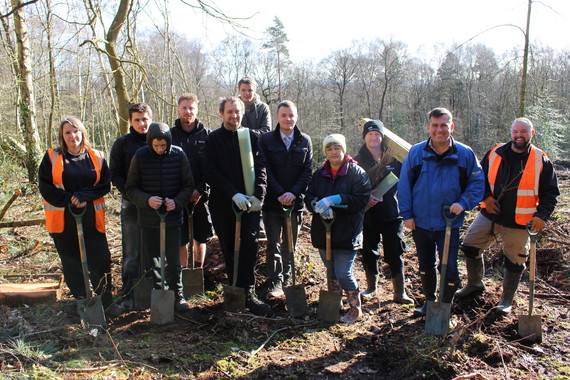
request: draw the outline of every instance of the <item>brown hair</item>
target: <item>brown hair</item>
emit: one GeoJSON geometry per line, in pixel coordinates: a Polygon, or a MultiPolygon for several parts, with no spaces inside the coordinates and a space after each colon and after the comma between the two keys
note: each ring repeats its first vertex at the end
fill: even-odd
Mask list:
{"type": "Polygon", "coordinates": [[[245,106],[242,100],[237,97],[233,96],[231,96],[221,99],[219,106],[219,112],[222,113],[224,112],[226,102],[227,103],[236,103],[241,110],[243,115],[245,111],[245,106]]]}
{"type": "Polygon", "coordinates": [[[297,110],[297,107],[293,101],[288,100],[284,100],[277,104],[277,112],[279,112],[279,109],[282,107],[288,107],[297,110]]]}
{"type": "Polygon", "coordinates": [[[247,84],[251,85],[254,89],[254,92],[257,88],[257,84],[256,82],[253,78],[247,77],[245,77],[241,79],[240,80],[238,83],[238,91],[242,84],[247,84]]]}
{"type": "Polygon", "coordinates": [[[84,125],[81,120],[74,116],[66,116],[61,121],[59,126],[59,130],[58,137],[60,146],[59,149],[64,153],[68,153],[67,146],[63,136],[63,129],[66,124],[69,124],[74,127],[80,130],[82,134],[81,149],[83,151],[87,151],[91,149],[91,145],[88,139],[87,131],[84,125]]]}
{"type": "Polygon", "coordinates": [[[152,118],[152,110],[148,104],[144,103],[140,102],[142,103],[136,103],[130,106],[129,109],[129,120],[132,120],[133,113],[147,113],[150,118],[152,118]]]}
{"type": "Polygon", "coordinates": [[[453,117],[451,111],[445,108],[441,107],[439,107],[432,109],[428,114],[428,122],[430,121],[432,117],[438,118],[444,115],[448,116],[449,122],[449,123],[453,123],[453,117]]]}
{"type": "Polygon", "coordinates": [[[192,93],[183,93],[183,94],[179,96],[177,103],[179,106],[182,101],[188,100],[191,102],[193,102],[198,103],[199,101],[197,95],[196,95],[192,93]]]}

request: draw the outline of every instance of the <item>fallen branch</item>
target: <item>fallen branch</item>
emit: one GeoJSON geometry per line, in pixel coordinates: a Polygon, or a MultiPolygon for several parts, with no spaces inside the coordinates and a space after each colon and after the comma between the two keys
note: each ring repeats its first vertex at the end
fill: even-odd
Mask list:
{"type": "Polygon", "coordinates": [[[565,245],[569,245],[570,247],[570,242],[556,239],[548,237],[547,240],[549,240],[549,241],[565,245]]]}
{"type": "Polygon", "coordinates": [[[12,204],[18,197],[21,194],[21,190],[18,189],[11,197],[8,201],[4,206],[0,212],[0,220],[2,220],[7,211],[12,204]]]}
{"type": "Polygon", "coordinates": [[[30,220],[22,221],[4,222],[0,223],[0,228],[11,228],[15,227],[32,226],[45,224],[45,219],[41,218],[43,219],[34,219],[30,220]]]}
{"type": "Polygon", "coordinates": [[[279,332],[292,328],[294,326],[287,326],[276,330],[262,343],[262,345],[255,350],[251,352],[250,357],[247,362],[250,363],[257,353],[262,350],[267,343],[279,332]]]}
{"type": "Polygon", "coordinates": [[[121,366],[121,362],[116,362],[106,365],[97,367],[87,368],[66,368],[62,370],[66,372],[76,373],[91,372],[95,372],[107,370],[107,369],[116,367],[121,366]]]}
{"type": "Polygon", "coordinates": [[[473,379],[486,380],[489,378],[484,377],[482,374],[478,373],[473,373],[469,374],[463,375],[453,378],[453,380],[462,380],[473,379]]]}

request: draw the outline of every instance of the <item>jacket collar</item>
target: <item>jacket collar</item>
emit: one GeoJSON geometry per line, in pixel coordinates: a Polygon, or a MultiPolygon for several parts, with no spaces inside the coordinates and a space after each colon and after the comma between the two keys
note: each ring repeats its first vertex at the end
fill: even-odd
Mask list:
{"type": "MultiPolygon", "coordinates": [[[[356,163],[352,157],[348,154],[346,154],[344,159],[344,163],[338,171],[336,176],[343,176],[347,174],[349,165],[353,162],[356,163]]],[[[332,180],[333,176],[332,175],[332,169],[329,161],[327,159],[323,165],[323,169],[320,174],[324,177],[328,177],[332,180]]]]}

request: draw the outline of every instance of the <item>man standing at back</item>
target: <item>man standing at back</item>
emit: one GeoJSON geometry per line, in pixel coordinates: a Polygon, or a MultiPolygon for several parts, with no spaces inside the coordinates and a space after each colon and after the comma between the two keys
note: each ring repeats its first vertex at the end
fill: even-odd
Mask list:
{"type": "Polygon", "coordinates": [[[269,106],[261,101],[256,91],[258,86],[253,78],[245,77],[238,82],[239,97],[245,105],[245,111],[242,120],[242,126],[248,128],[258,135],[262,134],[271,130],[271,116],[269,106]]]}
{"type": "Polygon", "coordinates": [[[557,204],[557,198],[560,194],[556,175],[552,163],[545,153],[530,143],[535,132],[532,122],[526,118],[519,118],[514,120],[511,126],[511,141],[505,144],[498,144],[486,154],[481,162],[485,174],[486,182],[484,200],[481,206],[481,210],[469,228],[463,241],[461,248],[465,255],[468,279],[467,285],[457,293],[457,297],[465,297],[474,293],[483,291],[485,287],[482,281],[484,274],[484,266],[482,252],[495,242],[499,235],[503,241],[503,250],[505,267],[502,296],[497,308],[498,312],[504,314],[510,313],[513,301],[524,267],[529,255],[529,237],[525,229],[528,222],[534,230],[542,230],[557,204]]]}
{"type": "Polygon", "coordinates": [[[277,117],[278,123],[275,130],[260,136],[259,144],[266,161],[267,171],[267,193],[263,208],[263,220],[268,241],[266,259],[268,291],[267,298],[281,297],[283,293],[283,285],[287,286],[291,275],[291,266],[285,224],[285,208],[292,208],[291,218],[292,230],[292,243],[293,251],[296,244],[297,236],[302,224],[302,212],[304,208],[303,198],[312,173],[312,160],[313,156],[311,138],[306,134],[301,132],[296,123],[298,117],[296,105],[291,101],[285,100],[277,105],[277,117]]]}
{"type": "Polygon", "coordinates": [[[188,212],[184,210],[184,222],[181,228],[180,262],[182,267],[188,267],[188,260],[194,260],[193,268],[202,268],[206,252],[206,245],[213,235],[208,206],[208,198],[209,188],[205,179],[205,141],[211,130],[205,126],[197,117],[199,100],[195,94],[185,93],[178,98],[178,106],[177,110],[179,117],[171,131],[173,145],[181,147],[190,162],[195,188],[189,201],[188,207],[193,209],[192,220],[194,241],[189,243],[188,212]],[[193,245],[194,257],[188,257],[188,243],[193,245]]]}
{"type": "Polygon", "coordinates": [[[211,188],[210,199],[210,206],[214,228],[219,239],[226,265],[226,271],[231,285],[233,281],[233,271],[234,265],[238,265],[236,284],[238,288],[244,288],[245,294],[245,305],[253,314],[266,314],[270,309],[269,305],[259,300],[255,292],[255,268],[258,251],[257,239],[260,223],[260,213],[265,195],[267,183],[265,164],[264,159],[258,148],[258,137],[252,130],[245,129],[249,134],[250,144],[249,149],[253,155],[254,173],[253,195],[246,195],[245,176],[241,161],[246,159],[249,152],[241,152],[238,137],[238,131],[245,128],[241,124],[244,107],[243,101],[235,97],[227,97],[220,102],[219,110],[223,121],[222,126],[211,133],[206,140],[206,177],[211,188]],[[234,243],[236,227],[236,208],[241,212],[241,230],[240,239],[239,262],[234,263],[234,243]]]}
{"type": "Polygon", "coordinates": [[[437,253],[441,261],[445,237],[446,222],[443,215],[443,206],[449,206],[449,213],[456,217],[452,226],[444,291],[440,298],[445,303],[450,303],[460,283],[457,261],[459,242],[459,228],[463,223],[466,210],[472,209],[482,200],[484,189],[484,174],[471,148],[453,139],[454,125],[451,112],[444,108],[435,108],[429,112],[427,128],[429,139],[413,146],[403,163],[398,189],[400,208],[400,213],[404,220],[405,227],[411,230],[417,251],[423,292],[426,300],[421,308],[416,310],[416,314],[425,315],[428,300],[434,301],[436,297],[437,277],[437,253]]]}
{"type": "Polygon", "coordinates": [[[137,207],[131,202],[127,196],[125,187],[130,163],[136,151],[146,145],[146,135],[152,120],[152,110],[146,103],[135,103],[129,109],[129,133],[117,139],[112,146],[109,163],[112,183],[122,194],[121,214],[121,222],[123,261],[122,270],[122,304],[125,309],[131,309],[133,305],[133,297],[132,288],[139,277],[140,265],[140,232],[137,217],[137,207]]]}

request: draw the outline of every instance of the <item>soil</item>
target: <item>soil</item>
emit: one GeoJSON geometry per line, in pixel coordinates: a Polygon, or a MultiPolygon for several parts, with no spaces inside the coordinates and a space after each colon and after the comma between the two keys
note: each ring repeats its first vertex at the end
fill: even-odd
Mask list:
{"type": "MultiPolygon", "coordinates": [[[[139,378],[152,379],[175,378],[216,379],[230,378],[325,379],[570,379],[570,321],[570,229],[569,166],[563,163],[558,166],[562,196],[552,220],[539,238],[534,312],[542,316],[543,343],[532,343],[518,336],[518,316],[528,312],[528,274],[524,277],[516,297],[513,314],[501,317],[493,310],[501,294],[501,245],[496,243],[485,255],[487,289],[483,294],[453,303],[450,332],[443,338],[424,333],[425,320],[413,316],[414,307],[393,304],[388,268],[383,263],[378,296],[364,303],[362,321],[349,325],[321,323],[315,316],[320,292],[325,286],[325,271],[317,252],[310,244],[308,217],[301,233],[296,255],[300,281],[304,284],[310,309],[309,316],[298,319],[289,317],[283,298],[271,302],[272,312],[266,317],[224,311],[221,284],[227,284],[222,256],[216,238],[210,243],[205,268],[206,294],[191,298],[191,311],[176,314],[175,323],[159,326],[150,323],[150,311],[131,311],[109,321],[108,330],[82,330],[74,303],[65,285],[60,301],[47,303],[15,306],[0,305],[0,378],[139,378]]],[[[0,228],[0,282],[43,282],[53,280],[52,274],[61,275],[60,262],[52,241],[43,226],[0,228]]],[[[23,173],[4,177],[0,210],[16,188],[24,189],[1,221],[42,219],[41,202],[36,188],[25,183],[23,173]]],[[[113,257],[113,279],[115,286],[120,284],[121,252],[119,195],[114,192],[107,197],[108,213],[107,235],[113,257]]],[[[406,272],[408,294],[419,304],[423,302],[413,241],[407,235],[406,272]]],[[[259,293],[264,293],[265,261],[265,243],[261,241],[257,273],[259,293]]],[[[367,284],[359,257],[355,265],[355,273],[362,287],[367,284]]],[[[466,274],[462,256],[459,269],[466,274]]]]}

